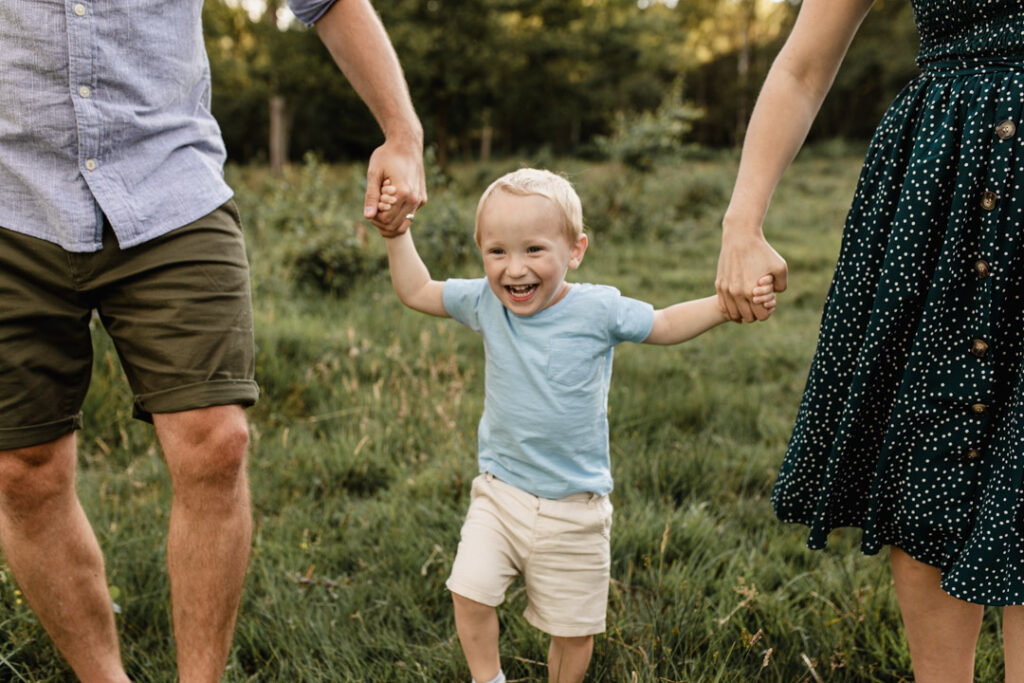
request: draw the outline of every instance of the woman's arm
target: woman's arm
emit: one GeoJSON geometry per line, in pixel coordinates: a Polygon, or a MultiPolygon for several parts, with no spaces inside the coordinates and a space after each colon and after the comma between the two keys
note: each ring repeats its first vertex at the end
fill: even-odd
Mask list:
{"type": "Polygon", "coordinates": [[[749,295],[756,280],[765,273],[773,274],[776,292],[785,290],[787,283],[787,264],[763,237],[762,223],[776,185],[800,148],[856,32],[874,0],[804,0],[794,28],[770,70],[756,104],[746,133],[738,174],[730,203],[723,220],[723,231],[716,283],[719,305],[728,319],[750,321],[767,317],[768,311],[752,302],[749,295]]]}

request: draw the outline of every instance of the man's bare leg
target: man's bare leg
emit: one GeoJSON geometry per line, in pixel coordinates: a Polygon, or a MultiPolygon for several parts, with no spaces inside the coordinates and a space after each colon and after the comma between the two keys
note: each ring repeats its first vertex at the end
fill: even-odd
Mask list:
{"type": "Polygon", "coordinates": [[[103,558],[95,535],[88,522],[75,492],[76,436],[72,433],[45,444],[0,452],[0,538],[7,561],[28,603],[79,679],[86,683],[129,681],[122,667],[110,596],[107,588],[103,558]]]}
{"type": "Polygon", "coordinates": [[[174,492],[167,545],[179,678],[182,683],[212,683],[220,681],[228,656],[247,565],[251,541],[252,523],[245,463],[248,440],[247,425],[242,407],[229,405],[176,413],[154,415],[154,421],[169,470],[174,492]]]}

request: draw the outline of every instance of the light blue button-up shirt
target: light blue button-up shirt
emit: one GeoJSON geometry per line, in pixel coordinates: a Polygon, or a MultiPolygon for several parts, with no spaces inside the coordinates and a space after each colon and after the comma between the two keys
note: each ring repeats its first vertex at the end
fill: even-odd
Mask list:
{"type": "MultiPolygon", "coordinates": [[[[101,249],[104,214],[108,219],[121,247],[132,247],[202,217],[229,199],[233,193],[223,180],[224,144],[210,109],[210,74],[201,25],[202,0],[3,0],[0,4],[0,226],[58,244],[68,251],[87,252],[101,249]]],[[[297,17],[307,23],[315,22],[335,0],[288,0],[297,17]]]]}

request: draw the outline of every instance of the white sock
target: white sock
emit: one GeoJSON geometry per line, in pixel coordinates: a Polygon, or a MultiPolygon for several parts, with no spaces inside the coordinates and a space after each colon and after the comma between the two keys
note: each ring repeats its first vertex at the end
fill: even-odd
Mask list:
{"type": "MultiPolygon", "coordinates": [[[[487,683],[506,683],[506,678],[502,670],[500,668],[499,671],[495,678],[487,683]]],[[[472,683],[478,683],[474,678],[472,683]]]]}

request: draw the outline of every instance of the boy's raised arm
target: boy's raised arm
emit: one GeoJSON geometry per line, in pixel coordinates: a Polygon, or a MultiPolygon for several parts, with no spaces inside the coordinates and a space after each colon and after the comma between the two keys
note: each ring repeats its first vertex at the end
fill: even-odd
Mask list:
{"type": "Polygon", "coordinates": [[[394,289],[399,298],[406,306],[421,312],[441,317],[450,317],[444,308],[443,297],[444,282],[432,280],[429,272],[415,248],[410,230],[395,237],[386,240],[391,278],[394,289]]]}
{"type": "MultiPolygon", "coordinates": [[[[704,298],[680,303],[655,311],[652,329],[644,343],[666,345],[677,344],[690,339],[730,319],[722,309],[716,295],[704,298]]],[[[772,275],[764,275],[751,292],[752,301],[764,306],[770,317],[776,305],[776,300],[772,275]]]]}
{"type": "Polygon", "coordinates": [[[648,344],[671,345],[686,341],[728,320],[719,307],[717,297],[712,296],[704,298],[675,304],[667,308],[656,310],[654,314],[654,322],[651,332],[644,342],[648,344]]]}

